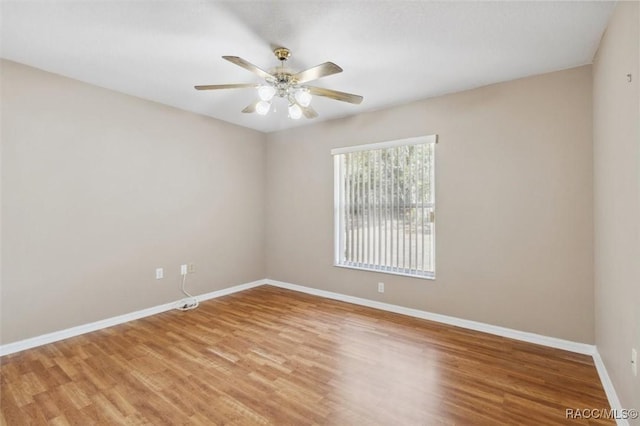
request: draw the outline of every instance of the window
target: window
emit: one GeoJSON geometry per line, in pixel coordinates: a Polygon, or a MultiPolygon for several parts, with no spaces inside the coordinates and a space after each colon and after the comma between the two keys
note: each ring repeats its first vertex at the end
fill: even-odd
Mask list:
{"type": "Polygon", "coordinates": [[[435,278],[435,218],[434,151],[436,135],[394,141],[335,149],[331,151],[334,158],[335,265],[338,266],[426,278],[435,278]]]}

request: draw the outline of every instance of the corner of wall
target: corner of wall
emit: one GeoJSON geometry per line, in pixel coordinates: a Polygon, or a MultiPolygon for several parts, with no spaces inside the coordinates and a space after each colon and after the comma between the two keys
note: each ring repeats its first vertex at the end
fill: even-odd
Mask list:
{"type": "MultiPolygon", "coordinates": [[[[593,73],[593,111],[594,187],[594,271],[595,323],[596,345],[623,408],[640,410],[640,376],[634,378],[630,366],[631,348],[640,349],[640,262],[640,226],[638,222],[640,215],[640,89],[639,50],[640,4],[636,2],[618,2],[594,58],[593,73]]],[[[640,419],[632,419],[631,424],[640,425],[640,419]]]]}

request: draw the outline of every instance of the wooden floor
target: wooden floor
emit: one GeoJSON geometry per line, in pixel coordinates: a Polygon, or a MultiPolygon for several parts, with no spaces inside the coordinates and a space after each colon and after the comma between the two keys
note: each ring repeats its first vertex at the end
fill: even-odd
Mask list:
{"type": "Polygon", "coordinates": [[[608,408],[607,400],[590,357],[267,286],[261,287],[202,303],[197,310],[186,312],[172,311],[1,358],[1,425],[51,424],[114,424],[177,425],[181,424],[380,425],[614,424],[606,421],[567,420],[565,409],[608,408]]]}

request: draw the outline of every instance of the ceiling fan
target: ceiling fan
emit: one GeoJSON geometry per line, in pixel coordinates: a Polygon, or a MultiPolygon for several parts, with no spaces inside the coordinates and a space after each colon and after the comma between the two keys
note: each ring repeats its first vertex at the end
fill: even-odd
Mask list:
{"type": "Polygon", "coordinates": [[[245,88],[258,88],[258,99],[241,111],[245,113],[251,113],[255,112],[261,115],[265,115],[270,111],[274,97],[282,98],[288,102],[288,108],[289,118],[298,119],[303,115],[309,119],[317,117],[318,113],[310,106],[313,96],[321,96],[353,104],[361,104],[363,96],[307,85],[306,83],[324,77],[342,72],[342,68],[331,62],[326,62],[303,71],[295,72],[284,65],[290,55],[289,49],[282,47],[274,49],[274,53],[281,64],[267,72],[260,68],[237,56],[222,56],[222,58],[243,68],[264,79],[263,84],[253,83],[225,84],[215,85],[196,85],[195,90],[211,90],[245,88]]]}

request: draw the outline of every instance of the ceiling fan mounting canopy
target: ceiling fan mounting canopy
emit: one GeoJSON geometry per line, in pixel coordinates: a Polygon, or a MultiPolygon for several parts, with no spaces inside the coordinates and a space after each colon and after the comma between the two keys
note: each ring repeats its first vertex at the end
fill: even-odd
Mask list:
{"type": "Polygon", "coordinates": [[[242,112],[249,113],[256,112],[261,115],[265,115],[270,111],[272,99],[276,96],[287,100],[289,104],[289,118],[298,119],[303,115],[307,118],[314,118],[319,115],[310,105],[313,96],[321,96],[353,104],[358,104],[362,102],[362,96],[323,88],[305,85],[305,83],[327,76],[339,73],[343,71],[339,66],[331,62],[327,62],[297,73],[284,67],[284,62],[288,60],[291,54],[290,50],[284,47],[278,47],[273,51],[277,59],[281,61],[281,65],[272,69],[268,72],[237,56],[223,56],[222,58],[239,66],[255,74],[264,80],[264,84],[246,83],[214,85],[204,85],[194,86],[198,90],[212,90],[242,88],[258,88],[258,100],[246,107],[242,112]]]}
{"type": "Polygon", "coordinates": [[[279,48],[274,49],[274,53],[279,60],[281,61],[285,61],[289,58],[290,54],[290,50],[287,48],[283,47],[279,47],[279,48]]]}

